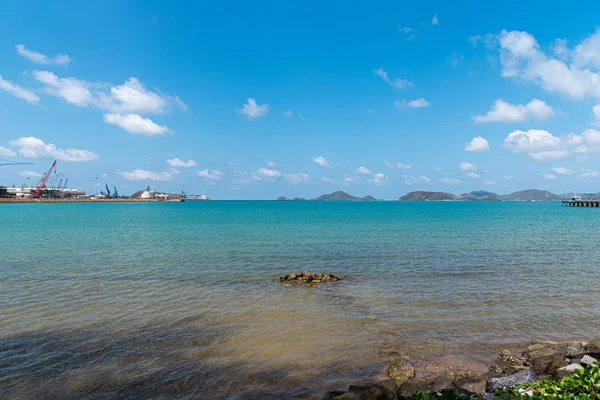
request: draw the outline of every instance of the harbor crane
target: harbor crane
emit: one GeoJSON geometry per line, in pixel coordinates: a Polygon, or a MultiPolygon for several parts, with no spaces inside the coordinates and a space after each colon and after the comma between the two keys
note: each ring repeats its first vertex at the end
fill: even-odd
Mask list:
{"type": "Polygon", "coordinates": [[[116,186],[114,186],[114,188],[113,197],[118,198],[118,194],[116,186]]]}
{"type": "Polygon", "coordinates": [[[105,184],[106,190],[106,197],[110,197],[111,195],[109,188],[107,184],[105,184]]]}
{"type": "Polygon", "coordinates": [[[57,162],[55,159],[54,161],[50,168],[41,179],[34,189],[32,189],[30,193],[30,197],[37,198],[39,198],[43,192],[46,188],[46,185],[50,176],[52,172],[55,168],[57,162]]]}

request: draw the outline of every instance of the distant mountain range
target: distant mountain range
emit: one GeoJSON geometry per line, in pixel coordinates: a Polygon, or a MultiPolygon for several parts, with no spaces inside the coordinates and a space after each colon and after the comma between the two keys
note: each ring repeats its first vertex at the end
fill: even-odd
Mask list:
{"type": "MultiPolygon", "coordinates": [[[[500,195],[496,193],[480,190],[462,194],[458,196],[450,193],[439,192],[417,191],[411,192],[399,198],[399,200],[457,200],[480,201],[492,201],[496,200],[513,201],[552,201],[565,199],[565,195],[557,195],[547,191],[533,189],[529,190],[520,191],[505,195],[500,195]]],[[[589,194],[589,196],[598,196],[600,199],[600,193],[598,194],[589,194]]]]}
{"type": "MultiPolygon", "coordinates": [[[[316,201],[371,201],[376,200],[373,196],[369,195],[361,198],[354,196],[342,191],[337,191],[335,192],[321,195],[314,199],[311,200],[316,201]]],[[[297,198],[289,199],[285,197],[281,196],[276,200],[281,201],[307,201],[303,198],[297,198]]]]}

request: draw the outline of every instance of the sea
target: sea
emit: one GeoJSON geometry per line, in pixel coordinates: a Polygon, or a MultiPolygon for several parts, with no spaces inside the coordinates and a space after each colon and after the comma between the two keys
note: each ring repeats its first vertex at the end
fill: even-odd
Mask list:
{"type": "Polygon", "coordinates": [[[560,202],[363,202],[192,201],[176,203],[2,204],[0,210],[0,399],[248,399],[319,398],[327,390],[343,389],[353,383],[383,378],[391,351],[410,358],[417,368],[417,374],[428,374],[431,364],[449,363],[458,368],[483,370],[500,350],[538,339],[591,338],[600,333],[600,208],[562,208],[560,202]],[[279,275],[305,271],[343,274],[346,280],[310,286],[280,284],[279,275]]]}

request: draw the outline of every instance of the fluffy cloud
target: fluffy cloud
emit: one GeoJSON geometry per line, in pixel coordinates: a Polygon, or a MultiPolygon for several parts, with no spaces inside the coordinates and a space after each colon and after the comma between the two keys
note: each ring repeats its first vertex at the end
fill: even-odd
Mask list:
{"type": "Polygon", "coordinates": [[[431,104],[423,98],[408,101],[406,100],[396,101],[394,102],[394,106],[399,109],[406,107],[415,108],[420,108],[429,107],[431,104]]]}
{"type": "Polygon", "coordinates": [[[322,156],[317,156],[319,157],[314,157],[312,161],[318,165],[326,168],[330,166],[328,161],[322,156]]]}
{"type": "Polygon", "coordinates": [[[191,159],[187,161],[180,160],[179,158],[174,158],[172,159],[167,159],[166,161],[171,167],[176,168],[187,168],[192,167],[197,165],[195,161],[191,159]]]}
{"type": "Polygon", "coordinates": [[[520,104],[511,104],[499,99],[495,101],[495,102],[491,110],[484,115],[479,115],[473,116],[473,120],[480,123],[491,122],[522,122],[530,118],[541,120],[551,117],[555,115],[553,108],[549,106],[543,101],[535,99],[524,105],[520,104]]]}
{"type": "Polygon", "coordinates": [[[438,180],[442,183],[452,185],[456,184],[460,184],[461,182],[460,180],[456,179],[449,178],[445,177],[441,178],[438,180]]]}
{"type": "Polygon", "coordinates": [[[16,156],[16,153],[12,150],[8,148],[0,146],[0,156],[7,157],[11,157],[16,156]]]}
{"type": "Polygon", "coordinates": [[[559,93],[573,98],[580,99],[587,97],[600,98],[600,75],[598,71],[600,64],[600,29],[584,40],[572,50],[568,49],[564,41],[559,41],[554,47],[554,56],[548,55],[542,51],[535,38],[527,32],[521,31],[509,31],[503,30],[498,36],[500,51],[500,60],[503,67],[501,75],[506,78],[512,78],[540,85],[545,91],[559,93]]]}
{"type": "Polygon", "coordinates": [[[468,172],[466,173],[465,174],[465,175],[471,178],[476,179],[480,177],[480,175],[476,173],[472,172],[468,172]]]}
{"type": "Polygon", "coordinates": [[[148,136],[155,136],[172,132],[164,125],[159,125],[155,123],[149,118],[145,118],[136,114],[128,114],[124,115],[112,113],[104,114],[104,120],[106,123],[118,126],[127,131],[133,134],[138,134],[148,136]]]}
{"type": "Polygon", "coordinates": [[[64,54],[59,54],[52,58],[38,52],[31,50],[27,49],[23,44],[16,44],[15,48],[18,54],[26,58],[35,63],[40,64],[68,65],[72,60],[68,55],[64,54]]]}
{"type": "Polygon", "coordinates": [[[223,172],[217,170],[213,170],[205,169],[206,170],[201,170],[197,171],[197,175],[206,179],[207,180],[211,181],[215,181],[222,180],[224,176],[223,172]]]}
{"type": "Polygon", "coordinates": [[[477,169],[477,167],[473,164],[469,162],[461,162],[459,165],[459,169],[460,169],[463,171],[472,171],[477,169]]]}
{"type": "Polygon", "coordinates": [[[600,177],[600,171],[596,171],[587,169],[582,169],[582,173],[578,176],[581,178],[596,178],[600,177]]]}
{"type": "Polygon", "coordinates": [[[383,185],[387,179],[387,177],[382,173],[377,173],[373,174],[372,178],[367,181],[367,183],[378,186],[383,185]]]}
{"type": "Polygon", "coordinates": [[[526,153],[532,158],[538,161],[548,161],[564,159],[570,156],[574,153],[600,153],[600,132],[594,129],[587,129],[580,135],[572,133],[560,137],[552,135],[551,133],[544,130],[531,130],[525,131],[517,130],[510,133],[504,140],[504,146],[516,153],[526,153]]]}
{"type": "Polygon", "coordinates": [[[265,168],[259,168],[256,172],[257,175],[261,177],[267,178],[271,178],[278,177],[282,175],[279,171],[271,169],[265,168]]]}
{"type": "Polygon", "coordinates": [[[171,180],[173,176],[171,173],[163,171],[159,172],[156,172],[139,169],[135,169],[131,171],[119,172],[119,173],[124,179],[136,181],[144,180],[165,181],[171,180]]]}
{"type": "Polygon", "coordinates": [[[283,112],[282,111],[282,116],[290,118],[292,118],[294,114],[292,110],[288,110],[283,112]]]}
{"type": "Polygon", "coordinates": [[[148,90],[137,78],[131,77],[123,84],[110,87],[109,93],[100,93],[98,97],[98,103],[101,108],[115,113],[158,114],[166,112],[170,104],[175,104],[186,110],[187,107],[177,96],[170,98],[148,90]]]}
{"type": "Polygon", "coordinates": [[[592,109],[592,111],[594,119],[593,123],[597,126],[600,126],[600,103],[599,105],[595,105],[592,109]]]}
{"type": "Polygon", "coordinates": [[[405,164],[400,162],[394,163],[392,163],[386,160],[385,162],[384,160],[384,165],[389,168],[407,169],[411,169],[412,167],[412,165],[405,164]]]}
{"type": "Polygon", "coordinates": [[[412,86],[412,82],[410,81],[397,78],[395,79],[390,79],[388,76],[387,72],[385,71],[381,68],[373,70],[374,75],[379,76],[379,77],[391,86],[397,89],[400,89],[405,87],[412,86]]]}
{"type": "Polygon", "coordinates": [[[487,179],[483,179],[482,182],[486,185],[496,185],[497,183],[496,181],[487,179]]]}
{"type": "Polygon", "coordinates": [[[30,103],[35,105],[39,103],[40,98],[33,92],[23,88],[9,81],[3,79],[2,75],[0,75],[0,89],[15,97],[22,99],[30,103]]]}
{"type": "Polygon", "coordinates": [[[268,104],[258,105],[254,98],[248,98],[246,104],[244,104],[241,110],[237,110],[238,112],[247,116],[251,120],[261,117],[267,114],[269,110],[270,106],[268,104]]]}
{"type": "Polygon", "coordinates": [[[93,85],[87,82],[72,78],[60,78],[52,72],[46,71],[37,71],[33,71],[33,77],[46,85],[45,90],[48,94],[61,98],[70,103],[80,107],[85,107],[94,104],[94,97],[90,89],[93,85]]]}
{"type": "Polygon", "coordinates": [[[372,173],[368,168],[364,166],[359,166],[355,172],[355,173],[359,174],[368,175],[372,173]]]}
{"type": "Polygon", "coordinates": [[[570,174],[570,171],[565,167],[555,167],[551,170],[557,175],[566,175],[570,174]]]}
{"type": "Polygon", "coordinates": [[[309,175],[305,173],[297,173],[293,174],[284,174],[283,176],[285,180],[292,184],[298,184],[306,182],[310,179],[309,175]]]}
{"type": "Polygon", "coordinates": [[[22,137],[20,138],[9,142],[9,146],[18,148],[18,153],[25,157],[32,158],[52,158],[63,161],[82,162],[95,160],[100,157],[96,154],[87,150],[71,149],[58,149],[55,144],[46,143],[39,138],[31,137],[22,137]]]}
{"type": "Polygon", "coordinates": [[[490,150],[489,142],[484,138],[480,136],[477,136],[472,139],[467,145],[466,143],[465,149],[466,151],[475,152],[481,152],[490,150]]]}
{"type": "Polygon", "coordinates": [[[422,175],[417,177],[412,175],[402,175],[405,180],[405,184],[410,185],[418,183],[431,183],[431,179],[427,177],[422,175]]]}
{"type": "Polygon", "coordinates": [[[28,170],[23,170],[19,172],[18,175],[25,178],[34,177],[40,177],[43,175],[40,173],[28,170]]]}

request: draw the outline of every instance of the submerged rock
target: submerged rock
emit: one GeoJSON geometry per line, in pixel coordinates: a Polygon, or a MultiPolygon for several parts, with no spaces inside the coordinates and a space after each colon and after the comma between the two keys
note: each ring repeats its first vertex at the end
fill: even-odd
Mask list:
{"type": "Polygon", "coordinates": [[[313,274],[309,271],[305,272],[297,273],[290,273],[289,275],[281,276],[279,277],[280,282],[299,283],[304,283],[308,285],[318,284],[320,283],[337,281],[345,279],[342,275],[331,274],[313,274]]]}
{"type": "Polygon", "coordinates": [[[391,362],[388,368],[388,376],[396,381],[397,383],[406,381],[415,377],[415,369],[413,365],[408,360],[404,359],[399,359],[391,362]]]}

